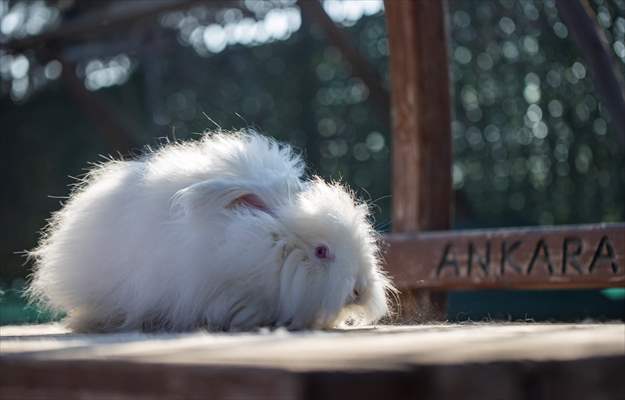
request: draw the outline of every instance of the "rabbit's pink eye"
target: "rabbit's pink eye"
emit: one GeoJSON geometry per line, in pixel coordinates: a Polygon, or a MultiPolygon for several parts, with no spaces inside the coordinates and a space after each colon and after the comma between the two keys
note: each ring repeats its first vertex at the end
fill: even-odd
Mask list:
{"type": "Polygon", "coordinates": [[[331,255],[329,250],[327,246],[323,245],[320,245],[315,248],[315,256],[320,259],[326,260],[331,258],[331,255]]]}

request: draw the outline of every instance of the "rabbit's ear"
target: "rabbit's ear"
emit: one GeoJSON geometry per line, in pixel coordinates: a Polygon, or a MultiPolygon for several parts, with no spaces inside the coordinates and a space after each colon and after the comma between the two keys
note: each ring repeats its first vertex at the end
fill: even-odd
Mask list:
{"type": "Polygon", "coordinates": [[[256,194],[252,193],[248,193],[240,196],[231,201],[227,208],[244,207],[253,208],[270,213],[270,210],[266,203],[256,194]]]}
{"type": "Polygon", "coordinates": [[[270,214],[270,209],[262,198],[261,190],[253,185],[219,180],[211,180],[194,184],[180,190],[172,196],[170,208],[173,215],[178,215],[182,214],[189,215],[198,211],[204,212],[219,212],[225,209],[240,207],[247,207],[264,211],[270,214]]]}

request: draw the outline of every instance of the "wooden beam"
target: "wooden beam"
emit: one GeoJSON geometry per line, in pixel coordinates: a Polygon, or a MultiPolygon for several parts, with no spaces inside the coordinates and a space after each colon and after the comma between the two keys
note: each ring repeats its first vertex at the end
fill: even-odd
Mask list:
{"type": "Polygon", "coordinates": [[[589,4],[582,0],[556,0],[557,8],[560,16],[570,31],[586,62],[589,67],[597,92],[602,99],[611,117],[611,121],[616,129],[617,137],[621,144],[625,144],[625,87],[624,80],[619,71],[605,34],[596,22],[596,18],[589,4]]]}
{"type": "Polygon", "coordinates": [[[104,32],[120,29],[126,30],[131,26],[155,18],[162,13],[185,9],[202,4],[209,4],[208,0],[151,0],[149,1],[123,2],[112,5],[104,11],[97,11],[60,25],[57,29],[51,30],[40,34],[12,40],[0,45],[3,49],[15,53],[42,48],[44,49],[51,46],[58,47],[63,47],[69,42],[74,42],[89,39],[104,32]]]}
{"type": "Polygon", "coordinates": [[[385,237],[389,247],[386,255],[387,269],[400,289],[406,290],[418,288],[439,289],[522,289],[526,288],[535,289],[625,287],[625,223],[552,227],[514,228],[487,230],[444,232],[426,232],[406,234],[390,234],[385,237]]]}
{"type": "Polygon", "coordinates": [[[625,362],[622,323],[597,324],[474,323],[423,326],[382,326],[345,330],[288,333],[280,330],[236,334],[196,332],[155,333],[145,334],[138,332],[97,335],[62,333],[58,326],[1,327],[0,398],[5,399],[258,399],[315,399],[334,400],[379,398],[398,399],[575,399],[579,398],[618,399],[625,393],[625,382],[622,378],[625,362]]]}
{"type": "Polygon", "coordinates": [[[96,129],[111,147],[111,149],[125,155],[137,146],[134,140],[135,135],[119,120],[118,114],[113,110],[97,96],[86,90],[83,83],[76,75],[77,64],[61,60],[63,65],[62,74],[62,80],[68,92],[74,99],[76,103],[90,119],[93,123],[96,129]]]}
{"type": "Polygon", "coordinates": [[[303,17],[310,17],[310,19],[320,25],[330,42],[340,50],[351,66],[355,75],[362,79],[365,84],[368,88],[372,98],[376,103],[380,110],[383,110],[383,118],[387,119],[387,111],[390,105],[388,90],[384,86],[380,76],[370,63],[358,50],[351,42],[343,30],[340,29],[328,15],[318,0],[299,0],[298,3],[302,11],[303,17]]]}
{"type": "Polygon", "coordinates": [[[11,374],[0,377],[0,399],[25,399],[29,398],[52,399],[77,399],[86,397],[127,400],[139,398],[150,399],[185,398],[197,399],[201,398],[224,399],[244,398],[248,399],[259,398],[269,399],[280,398],[296,398],[298,384],[296,376],[285,371],[252,367],[240,368],[225,365],[220,367],[189,365],[137,364],[128,362],[106,361],[7,360],[0,357],[0,366],[4,367],[15,364],[11,374]]]}
{"type": "MultiPolygon", "coordinates": [[[[390,50],[391,97],[392,107],[392,177],[393,181],[392,220],[393,232],[412,234],[424,230],[450,229],[452,204],[451,171],[452,157],[450,95],[447,48],[446,1],[404,1],[386,0],[385,3],[390,50]]],[[[426,292],[412,293],[404,291],[401,301],[402,319],[411,319],[411,315],[422,315],[422,319],[445,319],[445,295],[426,292]]]]}

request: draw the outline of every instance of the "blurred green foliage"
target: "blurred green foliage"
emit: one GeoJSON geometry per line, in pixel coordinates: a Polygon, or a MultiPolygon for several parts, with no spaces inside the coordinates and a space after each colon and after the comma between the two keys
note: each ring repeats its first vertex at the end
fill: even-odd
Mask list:
{"type": "MultiPolygon", "coordinates": [[[[481,225],[497,226],[510,225],[582,223],[604,221],[622,221],[625,214],[625,153],[607,114],[595,93],[592,78],[568,30],[559,18],[554,1],[503,1],[451,1],[452,46],[451,50],[455,100],[454,141],[454,188],[465,191],[476,221],[481,225]]],[[[621,1],[591,1],[600,23],[613,47],[620,72],[625,71],[625,51],[620,50],[625,42],[625,3],[621,1]]]]}
{"type": "Polygon", "coordinates": [[[55,320],[61,316],[41,309],[33,305],[27,303],[23,296],[23,286],[12,287],[14,288],[0,289],[0,325],[9,324],[34,323],[42,323],[55,320]]]}
{"type": "MultiPolygon", "coordinates": [[[[311,173],[347,181],[361,196],[375,204],[376,226],[382,231],[390,228],[390,144],[389,111],[378,107],[339,49],[329,42],[318,24],[298,19],[298,9],[292,0],[267,2],[243,1],[248,10],[199,8],[164,15],[146,32],[122,32],[102,39],[104,49],[135,42],[138,46],[96,57],[90,45],[78,46],[77,76],[131,131],[139,154],[143,145],[157,146],[166,139],[190,140],[207,129],[253,128],[293,144],[305,154],[311,173]],[[236,27],[257,23],[246,14],[253,13],[259,22],[278,17],[271,8],[286,9],[288,27],[265,40],[237,38],[236,27]]],[[[624,221],[625,212],[625,151],[609,118],[594,90],[592,76],[558,13],[553,0],[449,0],[450,56],[454,118],[452,122],[454,152],[453,181],[456,194],[456,228],[624,221]]],[[[0,124],[2,131],[0,162],[6,177],[0,212],[6,228],[0,237],[0,286],[6,289],[29,273],[22,255],[14,253],[33,247],[49,213],[59,208],[71,182],[101,155],[117,153],[96,128],[98,119],[90,119],[62,83],[58,60],[40,61],[32,51],[13,56],[0,50],[0,124]]],[[[341,7],[341,1],[329,0],[324,3],[350,40],[370,62],[388,87],[388,46],[384,16],[373,2],[358,14],[341,7]]],[[[51,25],[69,17],[42,2],[2,1],[0,5],[0,42],[47,28],[48,24],[30,25],[30,15],[47,15],[51,25]],[[19,25],[10,15],[21,7],[25,10],[19,25]],[[36,13],[25,6],[43,7],[36,13]]],[[[625,72],[625,0],[590,0],[600,26],[604,29],[621,72],[625,72]]],[[[2,304],[15,301],[14,294],[2,296],[2,304]]],[[[3,320],[11,310],[3,305],[3,320]]]]}

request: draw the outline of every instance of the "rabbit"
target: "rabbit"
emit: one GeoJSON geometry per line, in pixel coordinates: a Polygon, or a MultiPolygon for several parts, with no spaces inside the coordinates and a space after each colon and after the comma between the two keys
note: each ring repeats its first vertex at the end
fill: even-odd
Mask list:
{"type": "Polygon", "coordinates": [[[67,326],[77,332],[105,332],[131,330],[185,331],[203,328],[213,331],[247,331],[265,327],[283,327],[290,330],[321,329],[373,323],[389,313],[391,297],[395,291],[390,279],[381,268],[379,241],[370,222],[367,204],[355,201],[354,195],[339,183],[327,183],[317,177],[304,179],[305,164],[292,148],[256,133],[247,131],[206,133],[197,141],[169,143],[133,161],[109,160],[91,170],[74,189],[61,210],[53,214],[36,248],[30,252],[34,267],[28,290],[30,298],[50,309],[65,312],[67,326]]]}

